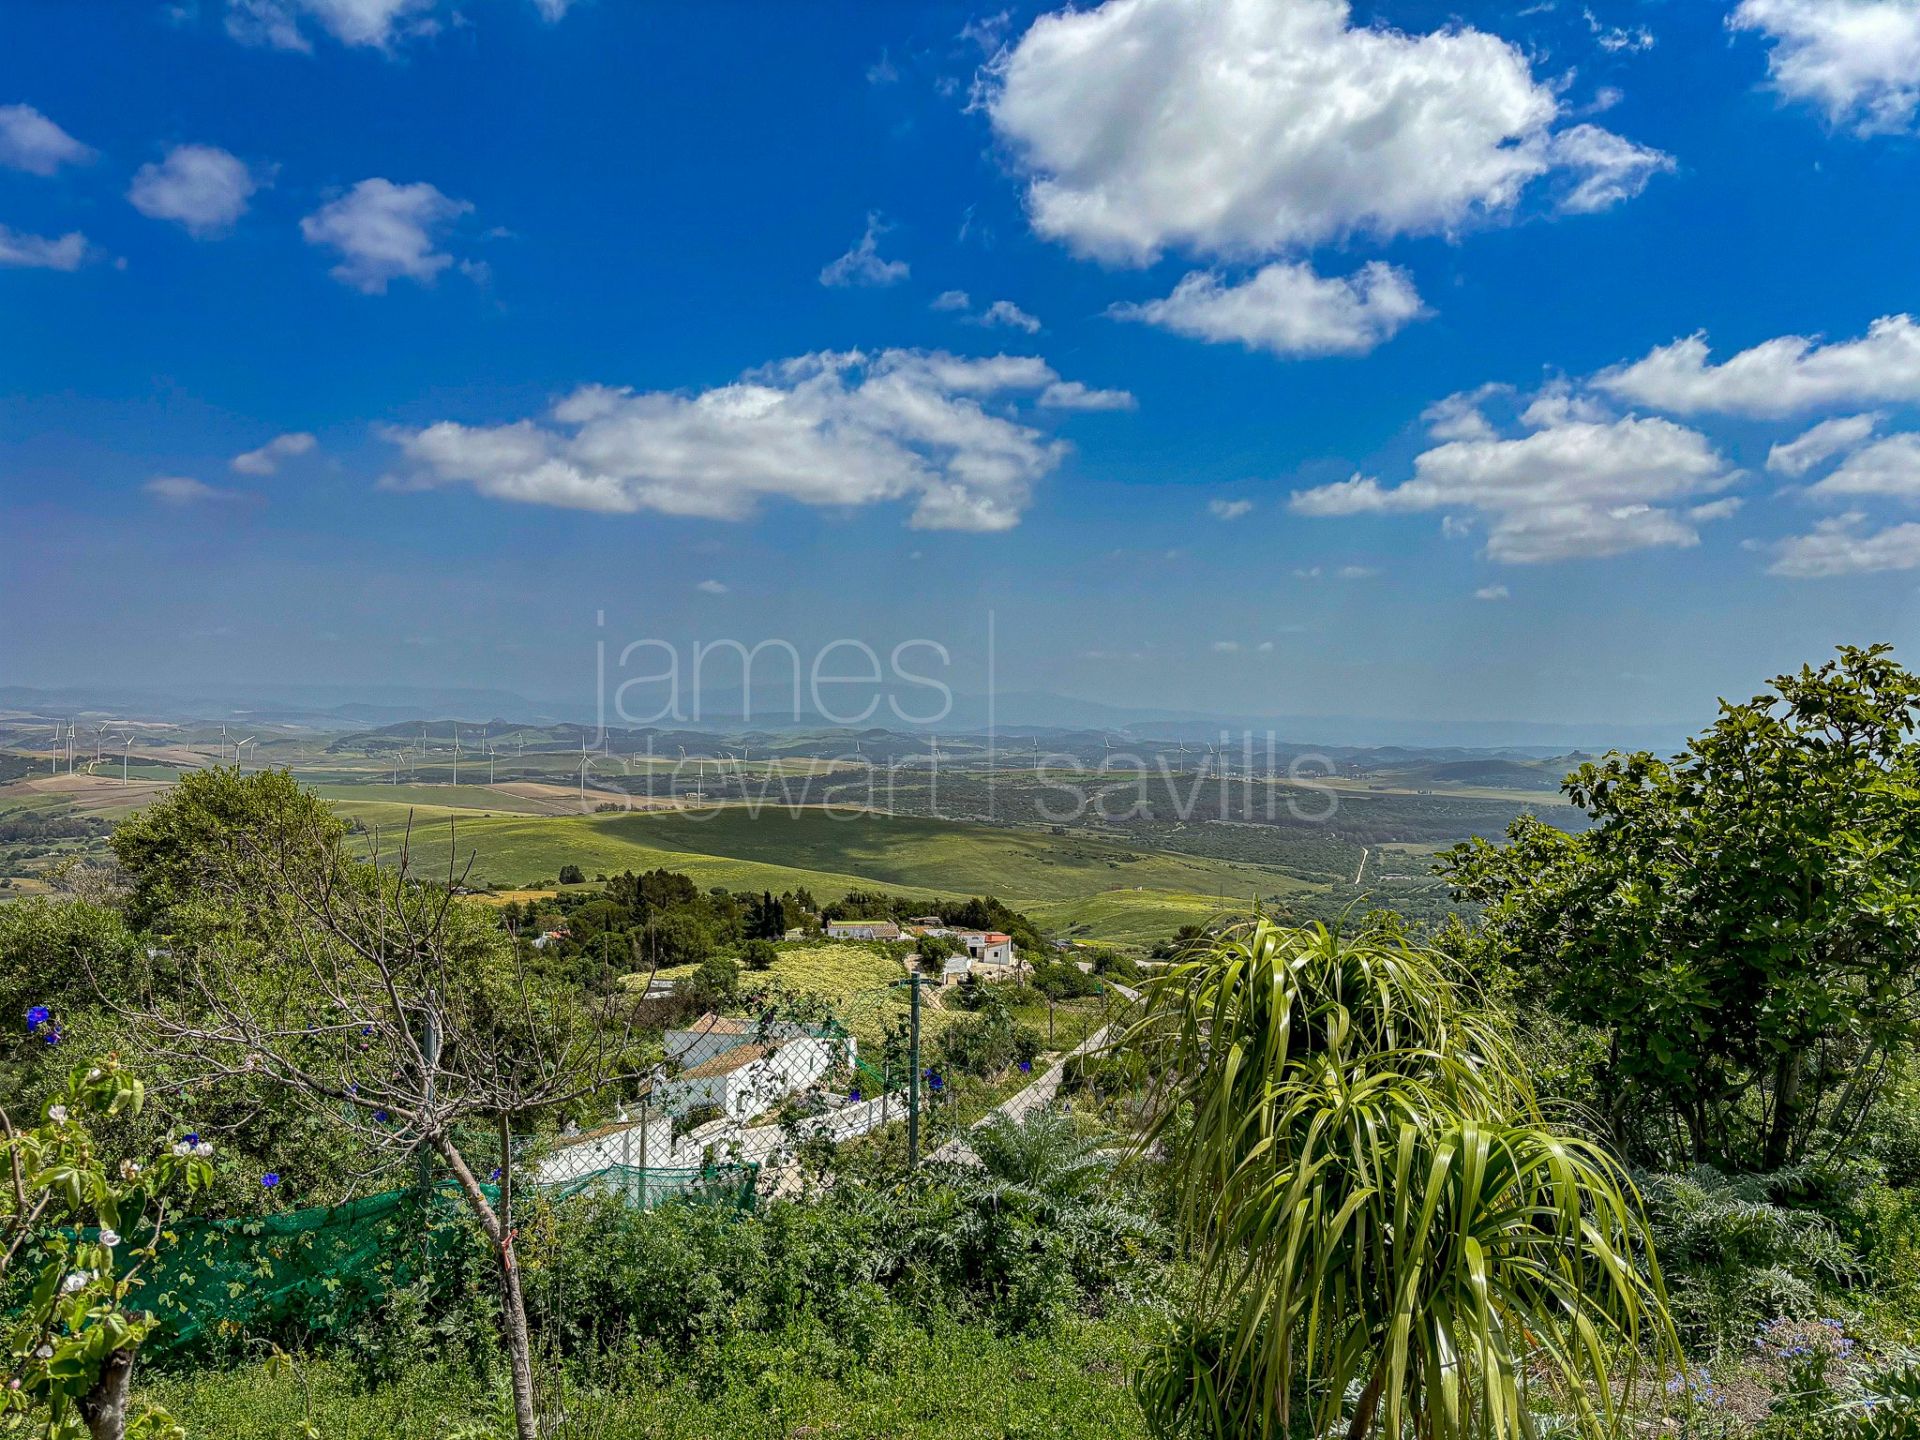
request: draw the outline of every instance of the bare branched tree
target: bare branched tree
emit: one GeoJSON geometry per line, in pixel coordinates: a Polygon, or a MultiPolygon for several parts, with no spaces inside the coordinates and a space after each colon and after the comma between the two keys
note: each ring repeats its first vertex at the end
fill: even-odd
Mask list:
{"type": "Polygon", "coordinates": [[[411,819],[396,856],[383,855],[376,832],[366,862],[355,861],[321,836],[289,836],[247,845],[246,865],[227,867],[211,898],[236,904],[256,919],[242,938],[223,928],[154,953],[142,1003],[125,1009],[165,1062],[191,1086],[231,1083],[279,1085],[364,1140],[372,1153],[392,1161],[431,1156],[450,1175],[497,1258],[518,1434],[524,1440],[538,1435],[530,1340],[515,1247],[512,1140],[538,1117],[633,1080],[632,1000],[616,995],[594,1004],[528,976],[520,946],[507,944],[491,920],[452,898],[466,873],[451,855],[445,877],[425,883],[410,871],[411,819]]]}

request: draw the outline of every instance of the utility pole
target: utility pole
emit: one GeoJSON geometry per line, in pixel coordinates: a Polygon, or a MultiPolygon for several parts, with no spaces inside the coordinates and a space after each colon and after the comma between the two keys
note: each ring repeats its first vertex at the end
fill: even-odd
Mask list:
{"type": "Polygon", "coordinates": [[[909,1169],[916,1169],[919,1163],[920,1145],[920,1098],[921,1076],[920,1051],[920,1017],[921,1013],[920,976],[914,973],[908,979],[910,999],[909,1054],[910,1063],[908,1133],[909,1169]]]}

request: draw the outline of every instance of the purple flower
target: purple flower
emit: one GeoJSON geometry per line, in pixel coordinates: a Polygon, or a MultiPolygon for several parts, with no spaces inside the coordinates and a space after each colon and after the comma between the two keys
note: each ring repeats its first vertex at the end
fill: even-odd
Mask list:
{"type": "Polygon", "coordinates": [[[391,1118],[388,1111],[384,1109],[379,1109],[374,1112],[373,1119],[376,1124],[387,1124],[391,1118]]]}
{"type": "Polygon", "coordinates": [[[200,1142],[201,1136],[196,1132],[189,1132],[183,1138],[183,1143],[189,1146],[197,1146],[200,1142]]]}
{"type": "Polygon", "coordinates": [[[859,1102],[862,1098],[862,1092],[857,1088],[850,1091],[848,1095],[849,1104],[859,1102]]]}
{"type": "Polygon", "coordinates": [[[35,1031],[50,1020],[50,1010],[45,1005],[35,1005],[28,1008],[25,1014],[26,1027],[30,1033],[35,1031]]]}
{"type": "Polygon", "coordinates": [[[1030,1073],[1032,1069],[1032,1064],[1030,1060],[1023,1060],[1019,1062],[1019,1068],[1022,1073],[1030,1073]]]}
{"type": "Polygon", "coordinates": [[[943,1082],[942,1077],[937,1074],[934,1074],[929,1077],[929,1082],[932,1089],[937,1092],[943,1088],[943,1082]]]}
{"type": "Polygon", "coordinates": [[[61,1039],[61,1032],[56,1026],[48,1025],[43,1034],[44,1043],[49,1046],[57,1046],[61,1039]]]}
{"type": "Polygon", "coordinates": [[[281,1183],[281,1176],[276,1172],[267,1172],[261,1178],[261,1185],[267,1189],[273,1189],[281,1183]]]}
{"type": "Polygon", "coordinates": [[[489,1182],[496,1182],[500,1179],[502,1172],[501,1168],[497,1166],[491,1170],[489,1177],[489,1182]]]}

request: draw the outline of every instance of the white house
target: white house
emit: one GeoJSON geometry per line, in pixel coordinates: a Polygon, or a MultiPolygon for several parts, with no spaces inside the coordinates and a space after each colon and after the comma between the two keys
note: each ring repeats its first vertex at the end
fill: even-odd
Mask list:
{"type": "Polygon", "coordinates": [[[897,940],[902,937],[900,927],[892,921],[880,920],[848,920],[844,921],[829,921],[826,926],[828,938],[854,940],[897,940]]]}
{"type": "Polygon", "coordinates": [[[757,1041],[733,1046],[688,1068],[653,1087],[650,1100],[671,1115],[679,1115],[704,1105],[712,1105],[734,1120],[747,1120],[764,1112],[789,1095],[804,1089],[827,1075],[838,1061],[852,1062],[856,1043],[849,1037],[829,1034],[801,1036],[780,1041],[757,1041]]]}
{"type": "Polygon", "coordinates": [[[968,958],[975,963],[987,966],[1011,968],[1016,962],[1012,938],[1006,934],[988,931],[961,931],[956,935],[966,947],[968,958]]]}

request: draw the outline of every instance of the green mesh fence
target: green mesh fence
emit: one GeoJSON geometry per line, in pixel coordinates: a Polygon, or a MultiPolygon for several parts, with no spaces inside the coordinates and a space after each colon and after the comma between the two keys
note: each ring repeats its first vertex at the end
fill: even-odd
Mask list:
{"type": "MultiPolygon", "coordinates": [[[[450,1181],[427,1193],[415,1190],[386,1192],[332,1207],[307,1209],[271,1216],[185,1222],[170,1231],[157,1257],[140,1271],[131,1304],[152,1310],[162,1323],[142,1352],[158,1358],[216,1347],[243,1337],[293,1333],[312,1336],[331,1334],[383,1302],[389,1295],[475,1252],[475,1228],[465,1201],[450,1181]]],[[[751,1166],[643,1170],[616,1166],[557,1185],[532,1188],[532,1194],[555,1201],[586,1193],[616,1195],[632,1206],[650,1206],[674,1199],[748,1210],[754,1204],[756,1172],[751,1166]]]]}

